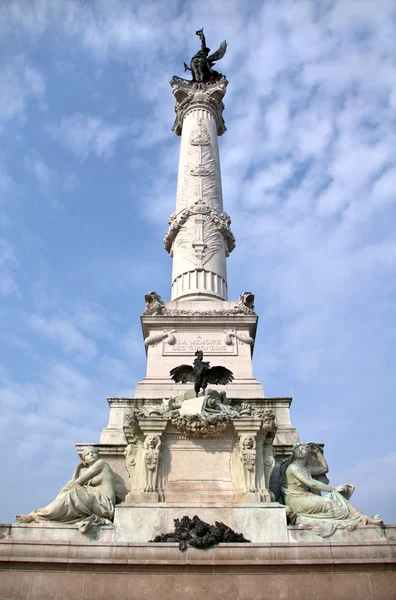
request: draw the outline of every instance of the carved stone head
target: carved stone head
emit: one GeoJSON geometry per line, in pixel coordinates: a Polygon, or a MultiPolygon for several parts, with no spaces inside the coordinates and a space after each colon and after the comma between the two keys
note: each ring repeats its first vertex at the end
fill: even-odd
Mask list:
{"type": "Polygon", "coordinates": [[[161,302],[161,298],[157,292],[153,291],[154,292],[149,292],[149,293],[145,295],[146,308],[151,308],[155,303],[156,302],[161,302]]]}
{"type": "Polygon", "coordinates": [[[255,299],[254,295],[250,292],[243,292],[240,296],[240,302],[244,305],[252,310],[254,309],[254,299],[255,299]]]}
{"type": "Polygon", "coordinates": [[[293,445],[293,456],[296,458],[308,458],[311,452],[311,449],[309,445],[305,442],[299,442],[293,445]]]}
{"type": "Polygon", "coordinates": [[[255,448],[255,440],[253,436],[249,435],[246,435],[242,437],[241,441],[241,445],[244,450],[250,450],[255,448]]]}
{"type": "Polygon", "coordinates": [[[88,446],[83,449],[82,454],[82,459],[87,465],[91,465],[99,459],[99,454],[97,449],[92,446],[88,446]]]}

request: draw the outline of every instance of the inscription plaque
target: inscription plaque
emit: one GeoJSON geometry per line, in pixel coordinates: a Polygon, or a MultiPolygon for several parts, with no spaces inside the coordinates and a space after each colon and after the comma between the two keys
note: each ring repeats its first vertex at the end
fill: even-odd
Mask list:
{"type": "Polygon", "coordinates": [[[181,449],[173,448],[172,457],[172,468],[168,477],[168,482],[219,482],[232,482],[231,469],[231,451],[220,451],[209,453],[202,449],[191,452],[186,452],[181,449]]]}
{"type": "Polygon", "coordinates": [[[231,346],[225,343],[225,333],[202,332],[194,334],[189,332],[175,332],[176,342],[173,346],[163,342],[162,347],[162,355],[172,355],[176,354],[189,355],[194,355],[197,350],[201,350],[206,355],[237,355],[237,340],[233,338],[231,346]]]}

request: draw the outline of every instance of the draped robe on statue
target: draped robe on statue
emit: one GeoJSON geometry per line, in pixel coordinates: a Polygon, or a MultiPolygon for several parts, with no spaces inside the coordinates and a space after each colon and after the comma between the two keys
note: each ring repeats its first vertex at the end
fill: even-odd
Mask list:
{"type": "Polygon", "coordinates": [[[104,525],[111,525],[114,513],[114,505],[108,496],[101,491],[98,491],[88,485],[82,485],[72,482],[64,486],[56,498],[44,508],[37,509],[28,515],[36,521],[40,522],[51,521],[77,525],[83,531],[87,531],[89,528],[104,525]]]}
{"type": "MultiPolygon", "coordinates": [[[[306,526],[322,537],[330,537],[337,528],[344,528],[350,531],[354,530],[360,524],[367,524],[369,517],[361,512],[350,503],[346,497],[337,491],[333,491],[323,496],[313,493],[309,487],[298,479],[294,472],[300,470],[303,477],[312,480],[312,488],[315,488],[315,481],[307,470],[291,463],[286,471],[287,486],[282,489],[286,505],[295,513],[295,524],[306,526]]],[[[351,496],[355,486],[348,486],[348,491],[345,495],[351,496]]],[[[383,522],[378,517],[378,526],[383,522]]]]}

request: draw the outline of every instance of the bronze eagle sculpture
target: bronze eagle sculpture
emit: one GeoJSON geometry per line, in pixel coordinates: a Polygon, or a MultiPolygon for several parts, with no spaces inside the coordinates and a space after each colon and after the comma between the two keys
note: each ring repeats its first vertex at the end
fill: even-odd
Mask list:
{"type": "Polygon", "coordinates": [[[203,352],[198,349],[195,353],[196,358],[194,360],[193,366],[183,364],[170,370],[170,375],[175,383],[182,383],[193,382],[196,395],[198,396],[201,388],[204,396],[207,384],[224,385],[233,381],[234,377],[232,372],[228,369],[222,366],[209,367],[210,363],[203,361],[203,352]]]}

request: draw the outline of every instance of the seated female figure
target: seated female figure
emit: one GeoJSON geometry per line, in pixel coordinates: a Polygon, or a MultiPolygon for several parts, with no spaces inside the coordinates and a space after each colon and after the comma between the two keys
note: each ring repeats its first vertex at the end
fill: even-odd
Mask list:
{"type": "Polygon", "coordinates": [[[15,515],[18,523],[27,523],[51,521],[77,525],[81,531],[85,533],[89,529],[93,527],[111,523],[114,515],[115,497],[115,476],[109,464],[99,457],[97,450],[89,446],[84,449],[82,456],[83,461],[78,464],[73,474],[72,480],[65,485],[55,499],[44,508],[38,509],[26,515],[15,515]],[[82,467],[84,470],[81,474],[82,467]]]}
{"type": "Polygon", "coordinates": [[[282,464],[282,496],[286,505],[290,523],[305,524],[312,528],[317,527],[318,531],[322,529],[322,536],[331,535],[337,527],[344,527],[350,530],[354,529],[360,524],[382,525],[382,520],[378,515],[371,517],[363,514],[348,501],[354,490],[354,486],[347,484],[335,488],[313,477],[324,476],[328,469],[326,462],[322,454],[319,460],[312,461],[312,453],[317,460],[321,451],[318,446],[301,442],[294,445],[292,457],[282,464]],[[330,493],[325,496],[320,495],[321,491],[330,493]],[[318,523],[322,521],[328,521],[328,525],[318,523]]]}

